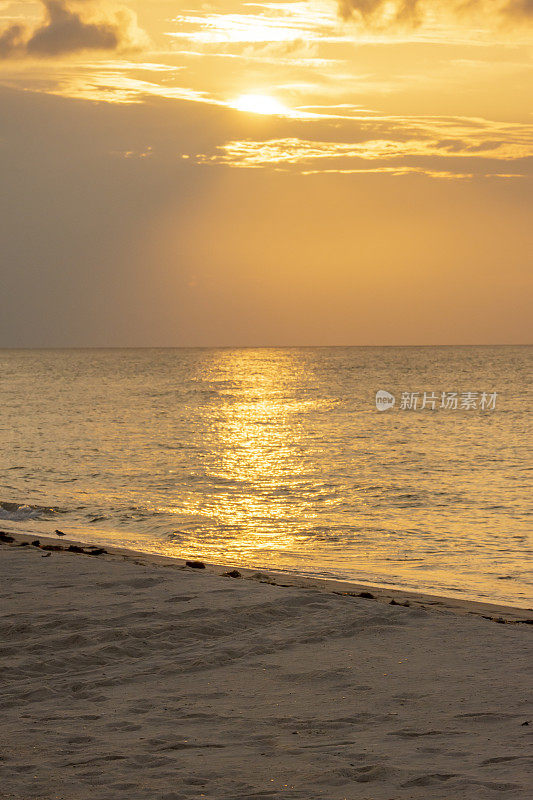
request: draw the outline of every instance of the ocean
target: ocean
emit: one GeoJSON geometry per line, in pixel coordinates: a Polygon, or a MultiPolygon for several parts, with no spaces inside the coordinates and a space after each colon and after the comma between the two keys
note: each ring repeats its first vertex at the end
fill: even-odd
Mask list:
{"type": "Polygon", "coordinates": [[[0,525],[3,530],[50,534],[57,528],[76,539],[209,562],[356,581],[528,607],[533,603],[530,407],[531,346],[463,347],[359,347],[1,350],[0,409],[0,525]],[[387,392],[378,410],[376,392],[387,392]]]}

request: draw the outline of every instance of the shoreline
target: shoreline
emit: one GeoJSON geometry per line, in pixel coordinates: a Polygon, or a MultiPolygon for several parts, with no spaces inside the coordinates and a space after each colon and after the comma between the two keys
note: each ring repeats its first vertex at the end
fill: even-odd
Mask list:
{"type": "MultiPolygon", "coordinates": [[[[245,580],[271,584],[275,586],[311,589],[328,594],[359,597],[385,604],[449,612],[462,615],[471,615],[497,622],[533,624],[533,609],[475,600],[458,598],[384,586],[377,584],[330,578],[309,577],[289,572],[278,572],[274,570],[262,570],[204,562],[192,562],[203,564],[201,568],[188,568],[186,559],[134,550],[110,545],[94,545],[66,536],[37,535],[10,531],[0,531],[1,543],[17,546],[32,546],[32,542],[38,541],[44,548],[57,546],[57,551],[76,552],[67,548],[72,547],[87,551],[95,549],[102,551],[98,557],[118,558],[145,566],[163,567],[191,571],[224,577],[235,571],[239,573],[237,577],[245,580]],[[6,536],[14,538],[12,543],[4,541],[6,536]]],[[[88,551],[79,555],[91,555],[88,551]]]]}

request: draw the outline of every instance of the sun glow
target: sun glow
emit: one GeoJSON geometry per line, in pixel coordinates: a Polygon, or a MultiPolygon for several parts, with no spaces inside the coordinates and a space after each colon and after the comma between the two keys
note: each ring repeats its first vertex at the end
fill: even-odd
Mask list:
{"type": "Polygon", "coordinates": [[[231,105],[238,110],[257,114],[276,115],[286,115],[290,113],[288,108],[276,99],[269,96],[257,94],[246,94],[236,99],[231,105]]]}

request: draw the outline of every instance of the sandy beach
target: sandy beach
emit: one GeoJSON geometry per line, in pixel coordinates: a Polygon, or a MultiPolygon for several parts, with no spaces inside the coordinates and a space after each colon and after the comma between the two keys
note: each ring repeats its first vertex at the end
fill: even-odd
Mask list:
{"type": "Polygon", "coordinates": [[[0,797],[4,800],[155,800],[289,798],[312,800],[437,800],[527,797],[531,788],[533,713],[530,697],[531,612],[362,587],[363,597],[354,587],[289,580],[242,570],[240,578],[221,575],[222,568],[193,569],[178,561],[109,549],[97,556],[69,551],[65,539],[44,540],[16,535],[0,544],[2,653],[0,797]]]}

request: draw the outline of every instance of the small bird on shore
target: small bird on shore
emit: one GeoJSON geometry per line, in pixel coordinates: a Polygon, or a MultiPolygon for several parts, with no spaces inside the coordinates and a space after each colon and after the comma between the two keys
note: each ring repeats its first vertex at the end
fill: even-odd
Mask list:
{"type": "Polygon", "coordinates": [[[60,536],[64,536],[65,534],[65,533],[57,529],[56,528],[55,533],[56,535],[60,536]]]}

